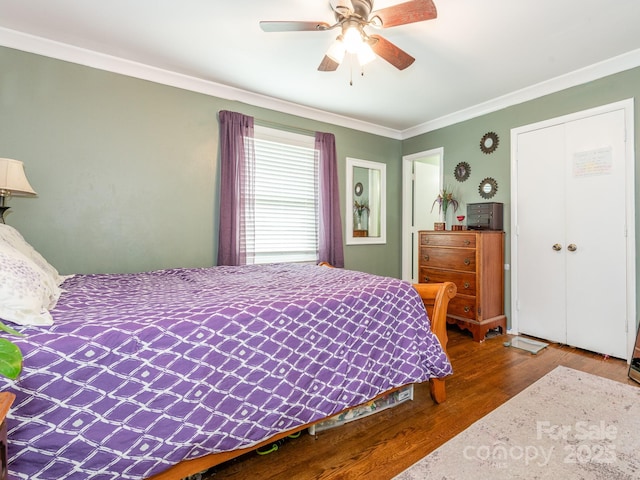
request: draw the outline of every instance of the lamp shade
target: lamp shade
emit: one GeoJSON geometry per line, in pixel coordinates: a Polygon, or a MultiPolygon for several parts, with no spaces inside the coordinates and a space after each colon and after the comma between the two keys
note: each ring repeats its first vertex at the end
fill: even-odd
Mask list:
{"type": "Polygon", "coordinates": [[[30,196],[37,195],[29,183],[25,175],[23,162],[17,160],[5,158],[0,158],[0,196],[14,195],[15,196],[30,196]]]}
{"type": "Polygon", "coordinates": [[[326,55],[334,61],[339,64],[343,61],[345,55],[346,49],[344,44],[342,34],[336,38],[336,39],[331,45],[326,53],[326,55]]]}

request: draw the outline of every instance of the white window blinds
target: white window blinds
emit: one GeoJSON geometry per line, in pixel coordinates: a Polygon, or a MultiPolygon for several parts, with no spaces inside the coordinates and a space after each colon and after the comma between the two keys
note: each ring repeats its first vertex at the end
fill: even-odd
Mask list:
{"type": "Polygon", "coordinates": [[[318,168],[314,148],[315,141],[314,137],[277,130],[255,125],[255,259],[255,263],[294,262],[316,262],[318,257],[318,168]]]}

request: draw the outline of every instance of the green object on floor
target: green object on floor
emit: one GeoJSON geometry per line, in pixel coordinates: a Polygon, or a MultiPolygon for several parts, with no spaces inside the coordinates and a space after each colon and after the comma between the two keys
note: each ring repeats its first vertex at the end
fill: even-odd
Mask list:
{"type": "Polygon", "coordinates": [[[299,431],[286,437],[273,442],[272,443],[256,449],[256,453],[259,455],[266,455],[274,452],[278,450],[285,441],[287,437],[292,439],[300,437],[302,431],[299,431]]]}

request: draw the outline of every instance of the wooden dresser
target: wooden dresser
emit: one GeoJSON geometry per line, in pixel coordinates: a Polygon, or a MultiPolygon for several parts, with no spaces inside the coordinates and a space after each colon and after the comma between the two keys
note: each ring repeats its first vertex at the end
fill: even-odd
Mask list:
{"type": "Polygon", "coordinates": [[[451,280],[457,287],[457,294],[449,303],[447,321],[471,332],[475,341],[483,341],[488,330],[499,328],[502,334],[506,333],[506,317],[504,313],[504,232],[500,231],[419,231],[419,283],[438,283],[451,280]]]}

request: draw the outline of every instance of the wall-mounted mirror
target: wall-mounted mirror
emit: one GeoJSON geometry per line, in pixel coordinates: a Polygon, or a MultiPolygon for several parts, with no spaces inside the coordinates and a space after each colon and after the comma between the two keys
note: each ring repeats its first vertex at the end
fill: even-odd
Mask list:
{"type": "Polygon", "coordinates": [[[350,158],[346,158],[346,244],[386,244],[386,165],[382,163],[350,158]]]}
{"type": "Polygon", "coordinates": [[[487,177],[480,183],[479,188],[479,192],[480,196],[486,199],[492,198],[496,193],[498,189],[498,185],[495,179],[491,178],[492,177],[487,177]]]}

